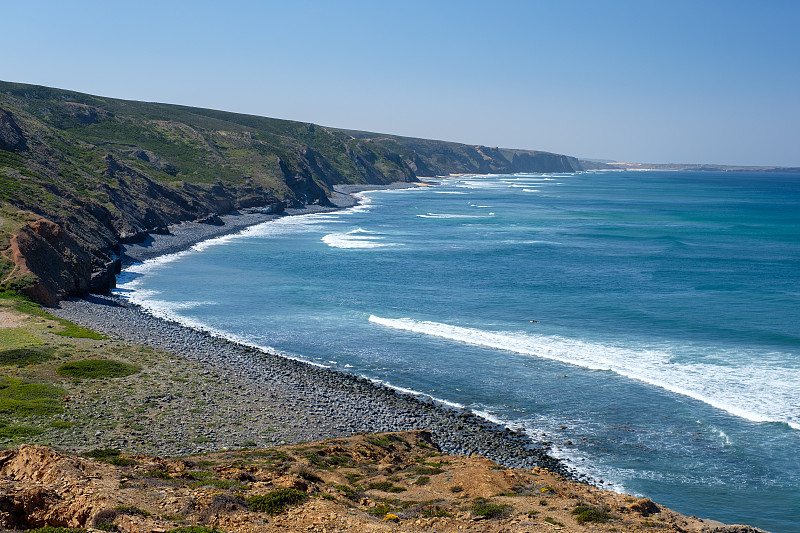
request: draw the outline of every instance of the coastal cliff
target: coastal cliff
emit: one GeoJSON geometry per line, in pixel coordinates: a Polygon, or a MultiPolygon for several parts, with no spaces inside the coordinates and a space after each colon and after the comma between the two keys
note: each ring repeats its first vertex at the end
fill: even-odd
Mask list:
{"type": "Polygon", "coordinates": [[[218,215],[256,208],[279,214],[284,208],[309,205],[332,206],[329,196],[335,184],[382,184],[417,181],[419,177],[460,173],[523,172],[570,172],[582,169],[576,158],[544,152],[504,149],[327,128],[318,125],[174,105],[119,100],[38,86],[0,82],[0,288],[17,290],[49,306],[68,296],[104,291],[112,286],[122,243],[141,242],[151,233],[165,233],[170,224],[201,219],[215,224],[218,215]]]}
{"type": "Polygon", "coordinates": [[[93,530],[145,533],[157,532],[236,533],[331,531],[370,532],[436,531],[441,532],[579,532],[602,531],[631,532],[659,530],[683,533],[765,533],[756,528],[688,517],[646,499],[599,490],[541,469],[506,469],[482,457],[449,456],[441,453],[427,431],[355,436],[294,446],[233,451],[169,459],[97,449],[82,457],[60,453],[46,447],[24,445],[0,453],[0,526],[6,528],[69,527],[71,533],[93,530]]]}

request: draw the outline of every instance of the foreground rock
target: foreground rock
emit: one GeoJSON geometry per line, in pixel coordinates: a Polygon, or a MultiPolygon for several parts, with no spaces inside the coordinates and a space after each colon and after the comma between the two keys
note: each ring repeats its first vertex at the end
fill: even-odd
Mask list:
{"type": "Polygon", "coordinates": [[[156,457],[120,455],[112,450],[97,450],[92,454],[106,462],[63,454],[44,447],[26,445],[0,453],[0,528],[27,529],[48,526],[151,533],[196,526],[230,532],[425,531],[543,532],[548,531],[619,531],[665,530],[681,532],[756,533],[760,530],[746,526],[731,526],[682,515],[649,501],[605,491],[575,482],[541,468],[508,470],[484,458],[442,455],[428,432],[418,431],[352,437],[292,446],[222,452],[198,456],[166,459],[156,457]]]}

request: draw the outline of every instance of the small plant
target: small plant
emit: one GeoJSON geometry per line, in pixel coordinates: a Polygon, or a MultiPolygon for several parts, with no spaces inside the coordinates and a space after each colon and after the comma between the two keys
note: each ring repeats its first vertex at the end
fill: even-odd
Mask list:
{"type": "Polygon", "coordinates": [[[357,473],[353,473],[349,472],[344,474],[344,476],[348,481],[349,483],[354,484],[356,483],[364,477],[364,475],[357,473]]]}
{"type": "Polygon", "coordinates": [[[167,472],[163,470],[159,469],[151,469],[146,474],[147,477],[159,478],[160,479],[169,480],[173,479],[171,475],[167,472]]]}
{"type": "Polygon", "coordinates": [[[279,514],[284,511],[286,507],[301,504],[309,497],[306,493],[290,488],[280,488],[263,495],[252,496],[246,500],[247,505],[254,510],[267,513],[272,515],[279,514]]]}
{"type": "Polygon", "coordinates": [[[386,491],[394,485],[389,481],[379,481],[377,482],[371,482],[367,484],[367,488],[375,490],[386,491]]]}
{"type": "Polygon", "coordinates": [[[110,458],[119,456],[122,452],[120,450],[111,448],[102,449],[94,449],[87,452],[83,453],[84,456],[92,458],[97,460],[104,461],[108,461],[110,458]]]}
{"type": "Polygon", "coordinates": [[[433,518],[437,517],[441,518],[446,517],[452,517],[452,513],[451,513],[444,507],[436,505],[430,505],[422,508],[422,515],[429,518],[433,518]]]}
{"type": "Polygon", "coordinates": [[[549,523],[560,527],[564,527],[566,526],[562,523],[549,516],[545,516],[544,520],[549,523]]]}
{"type": "Polygon", "coordinates": [[[508,515],[513,509],[510,505],[504,504],[495,504],[484,498],[477,498],[473,501],[472,510],[473,514],[487,518],[502,518],[508,515]]]}
{"type": "Polygon", "coordinates": [[[321,483],[324,481],[319,476],[312,472],[304,468],[299,468],[296,473],[299,477],[308,481],[316,483],[321,483]]]}
{"type": "Polygon", "coordinates": [[[420,486],[429,484],[430,480],[430,476],[420,476],[418,479],[413,482],[413,485],[417,485],[420,486]]]}
{"type": "Polygon", "coordinates": [[[130,458],[122,457],[111,457],[107,462],[112,465],[116,466],[120,466],[124,467],[138,464],[138,461],[130,458]]]}
{"type": "Polygon", "coordinates": [[[383,503],[384,504],[380,504],[373,508],[368,510],[367,512],[372,515],[378,517],[382,517],[391,512],[392,508],[387,504],[383,503]]]}
{"type": "Polygon", "coordinates": [[[391,441],[386,437],[380,437],[382,438],[369,439],[370,443],[376,446],[383,447],[387,446],[391,444],[391,441]]]}
{"type": "Polygon", "coordinates": [[[153,515],[151,513],[143,509],[130,505],[119,505],[113,509],[119,514],[141,516],[148,517],[153,515]]]}
{"type": "Polygon", "coordinates": [[[581,525],[587,522],[604,523],[610,521],[611,517],[607,509],[598,508],[582,505],[581,505],[572,510],[572,515],[574,515],[577,523],[581,525]]]}
{"type": "Polygon", "coordinates": [[[391,521],[396,523],[400,521],[400,517],[396,515],[391,513],[387,513],[382,520],[387,521],[391,521]]]}
{"type": "Polygon", "coordinates": [[[355,490],[352,488],[345,485],[336,485],[333,487],[344,493],[347,498],[350,499],[354,499],[355,497],[355,490]]]}

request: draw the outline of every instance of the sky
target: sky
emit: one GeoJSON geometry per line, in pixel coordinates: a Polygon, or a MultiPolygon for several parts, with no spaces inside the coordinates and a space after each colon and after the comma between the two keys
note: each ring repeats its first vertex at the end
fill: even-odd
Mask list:
{"type": "Polygon", "coordinates": [[[0,80],[43,85],[116,98],[173,103],[309,122],[320,125],[511,148],[543,150],[576,156],[630,162],[800,166],[800,1],[676,0],[586,1],[352,0],[102,1],[0,0],[4,50],[0,55],[0,80]]]}

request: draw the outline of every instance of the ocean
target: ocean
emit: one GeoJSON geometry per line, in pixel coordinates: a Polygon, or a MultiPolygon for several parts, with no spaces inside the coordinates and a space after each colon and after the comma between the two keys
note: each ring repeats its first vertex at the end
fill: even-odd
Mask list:
{"type": "Polygon", "coordinates": [[[422,394],[527,432],[536,440],[549,443],[551,453],[609,489],[646,496],[677,511],[731,523],[748,523],[777,533],[796,531],[800,492],[800,174],[771,173],[610,171],[569,174],[519,174],[438,178],[430,187],[362,193],[360,206],[337,212],[287,217],[197,245],[190,250],[133,266],[120,275],[118,293],[162,316],[315,364],[365,376],[401,390],[422,394]]]}

